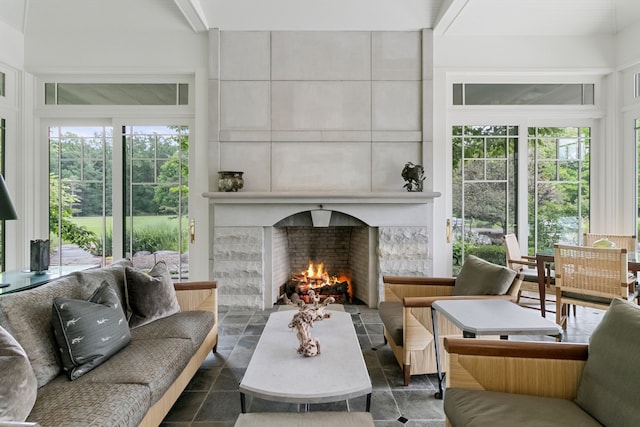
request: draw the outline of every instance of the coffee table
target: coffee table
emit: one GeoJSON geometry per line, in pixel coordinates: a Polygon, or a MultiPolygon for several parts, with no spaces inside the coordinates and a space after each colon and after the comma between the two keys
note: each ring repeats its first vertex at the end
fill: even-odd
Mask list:
{"type": "Polygon", "coordinates": [[[561,341],[562,331],[560,326],[555,323],[509,301],[498,299],[468,299],[466,300],[440,300],[432,303],[431,310],[434,334],[434,340],[438,381],[438,391],[435,395],[435,399],[442,399],[444,374],[441,372],[439,340],[436,311],[440,313],[462,330],[463,338],[473,338],[479,335],[499,335],[501,339],[507,339],[509,335],[547,335],[555,337],[557,341],[561,341]]]}
{"type": "Polygon", "coordinates": [[[271,313],[239,387],[242,413],[246,413],[245,394],[249,394],[266,400],[302,404],[308,409],[308,404],[346,400],[367,394],[366,410],[370,411],[372,386],[350,313],[327,310],[333,317],[314,322],[310,335],[320,340],[321,355],[313,357],[305,357],[297,353],[298,341],[295,331],[287,326],[296,312],[287,310],[271,313]]]}

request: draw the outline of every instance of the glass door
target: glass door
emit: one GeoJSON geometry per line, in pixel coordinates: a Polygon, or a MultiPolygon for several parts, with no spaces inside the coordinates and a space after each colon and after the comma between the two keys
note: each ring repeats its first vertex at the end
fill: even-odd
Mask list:
{"type": "Polygon", "coordinates": [[[151,268],[157,261],[164,261],[175,279],[185,279],[189,277],[188,234],[189,130],[188,126],[123,126],[124,175],[124,239],[125,255],[131,258],[135,267],[143,269],[151,268]]]}
{"type": "Polygon", "coordinates": [[[495,263],[504,265],[506,260],[502,237],[508,232],[514,232],[517,210],[517,167],[518,127],[506,125],[460,125],[452,127],[452,181],[453,185],[452,200],[452,235],[453,249],[452,270],[454,275],[458,273],[465,258],[471,254],[495,263]]]}

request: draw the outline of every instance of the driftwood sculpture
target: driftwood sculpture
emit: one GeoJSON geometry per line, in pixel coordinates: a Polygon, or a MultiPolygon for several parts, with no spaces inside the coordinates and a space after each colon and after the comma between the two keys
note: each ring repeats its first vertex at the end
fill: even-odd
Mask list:
{"type": "Polygon", "coordinates": [[[315,295],[314,291],[310,289],[309,293],[312,303],[307,305],[297,294],[293,294],[291,300],[286,303],[299,306],[299,310],[293,317],[288,327],[296,330],[296,334],[299,341],[299,345],[297,352],[307,357],[311,357],[321,354],[321,349],[319,339],[311,337],[310,330],[313,326],[314,321],[317,321],[332,317],[330,313],[325,313],[324,311],[327,305],[335,301],[334,297],[329,297],[324,300],[322,304],[319,304],[319,297],[315,295]]]}

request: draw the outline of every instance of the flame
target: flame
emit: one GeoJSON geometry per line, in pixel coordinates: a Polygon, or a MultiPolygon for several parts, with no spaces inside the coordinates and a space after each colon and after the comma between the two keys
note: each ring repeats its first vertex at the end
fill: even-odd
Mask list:
{"type": "Polygon", "coordinates": [[[311,289],[318,289],[330,285],[334,285],[338,283],[348,283],[348,294],[351,299],[353,296],[353,292],[351,282],[351,278],[347,275],[331,276],[325,269],[324,263],[321,262],[316,265],[313,261],[309,261],[307,268],[298,274],[293,274],[294,278],[298,283],[298,289],[305,293],[311,289]]]}

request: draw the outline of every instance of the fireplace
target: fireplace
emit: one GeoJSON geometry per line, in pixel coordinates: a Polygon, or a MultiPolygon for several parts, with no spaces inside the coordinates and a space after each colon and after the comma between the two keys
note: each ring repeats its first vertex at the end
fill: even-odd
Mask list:
{"type": "Polygon", "coordinates": [[[383,298],[382,275],[430,275],[432,270],[429,228],[433,198],[440,193],[385,193],[313,194],[241,192],[234,193],[212,192],[203,194],[211,200],[212,252],[212,278],[218,281],[219,304],[223,306],[265,309],[276,303],[282,294],[282,287],[296,274],[307,268],[309,262],[322,263],[330,275],[350,277],[353,299],[375,308],[383,298]]]}

